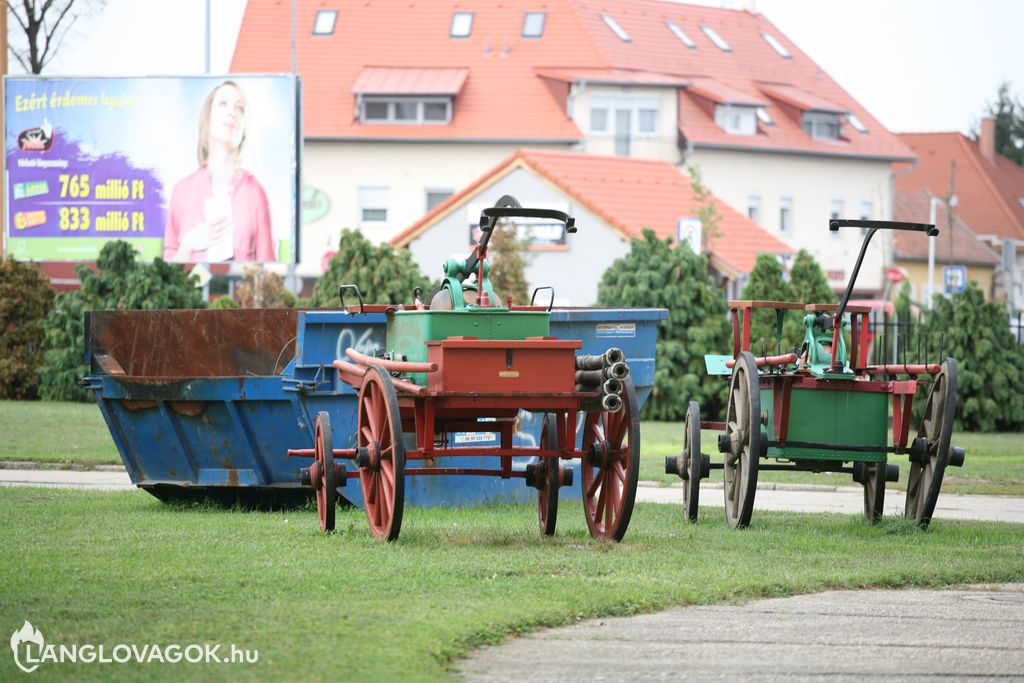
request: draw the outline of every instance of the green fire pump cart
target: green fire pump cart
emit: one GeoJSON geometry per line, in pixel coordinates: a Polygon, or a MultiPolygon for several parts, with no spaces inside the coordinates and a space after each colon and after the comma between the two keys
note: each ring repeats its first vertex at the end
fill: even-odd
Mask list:
{"type": "Polygon", "coordinates": [[[773,301],[729,301],[733,333],[733,354],[704,356],[709,374],[730,376],[725,421],[702,421],[699,403],[690,400],[686,414],[682,454],[666,458],[665,472],[678,474],[683,481],[685,515],[691,522],[697,519],[700,481],[713,469],[724,470],[725,515],[732,528],[744,528],[750,524],[759,470],[776,470],[849,473],[863,488],[865,518],[872,523],[882,517],[886,482],[899,481],[899,466],[888,462],[889,454],[909,456],[910,468],[904,514],[925,529],[932,518],[946,466],[963,466],[965,450],[950,445],[956,405],[957,363],[952,357],[939,362],[868,364],[868,308],[848,305],[868,244],[879,229],[919,231],[933,238],[939,233],[933,225],[882,221],[836,219],[829,222],[829,230],[858,227],[867,231],[852,275],[840,304],[807,304],[773,301]],[[777,342],[781,350],[782,320],[787,310],[804,310],[804,341],[799,351],[773,356],[751,354],[751,313],[757,309],[775,310],[777,342]],[[712,462],[709,454],[701,452],[701,428],[720,430],[717,446],[723,462],[712,462]],[[912,402],[918,390],[928,391],[923,417],[913,438],[910,434],[912,402]],[[889,404],[892,408],[892,444],[889,440],[889,404]],[[851,335],[848,349],[844,333],[851,335]]]}

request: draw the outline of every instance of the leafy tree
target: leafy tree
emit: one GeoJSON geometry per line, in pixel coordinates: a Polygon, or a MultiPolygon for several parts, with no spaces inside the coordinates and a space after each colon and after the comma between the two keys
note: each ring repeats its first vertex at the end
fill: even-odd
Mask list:
{"type": "Polygon", "coordinates": [[[723,235],[719,227],[721,217],[717,210],[717,203],[712,193],[704,185],[702,179],[702,173],[699,166],[691,164],[687,168],[687,172],[690,178],[694,201],[698,204],[697,218],[701,221],[701,248],[706,251],[712,249],[716,239],[723,235]]]}
{"type": "MultiPolygon", "coordinates": [[[[837,296],[815,258],[806,250],[800,249],[789,271],[789,287],[793,300],[804,304],[823,303],[837,303],[837,296]]],[[[800,346],[804,337],[803,311],[788,311],[785,318],[783,336],[785,344],[800,346]]]]}
{"type": "Polygon", "coordinates": [[[405,249],[396,249],[390,244],[375,245],[365,238],[360,231],[345,229],[341,235],[338,252],[331,258],[326,272],[319,279],[314,289],[312,301],[315,307],[339,306],[339,287],[343,284],[357,284],[366,303],[385,304],[412,303],[414,288],[420,287],[428,294],[428,281],[420,272],[409,251],[405,249]]]}
{"type": "Polygon", "coordinates": [[[495,292],[502,297],[502,305],[510,295],[514,303],[522,305],[528,303],[530,294],[529,284],[525,275],[525,268],[527,264],[527,250],[530,243],[529,239],[520,238],[514,223],[502,220],[494,229],[488,245],[488,259],[490,263],[489,279],[495,292]]]}
{"type": "Polygon", "coordinates": [[[996,102],[988,105],[986,109],[986,115],[995,118],[995,136],[994,145],[995,151],[1020,166],[1024,166],[1024,106],[1019,99],[1013,97],[1010,93],[1010,85],[1004,81],[999,87],[996,102]]]}
{"type": "Polygon", "coordinates": [[[719,378],[707,376],[703,354],[727,352],[731,349],[730,326],[727,319],[725,297],[708,276],[706,257],[694,254],[687,244],[673,246],[671,239],[660,240],[652,230],[644,230],[642,239],[631,239],[629,253],[615,261],[603,275],[598,288],[598,305],[610,307],[661,307],[670,309],[669,319],[660,324],[657,333],[655,387],[643,410],[644,419],[677,420],[684,418],[688,400],[698,400],[703,414],[716,415],[721,412],[726,387],[719,378]]]}
{"type": "MultiPolygon", "coordinates": [[[[795,301],[790,285],[784,280],[782,267],[778,259],[773,254],[759,254],[755,266],[741,295],[742,300],[795,301]]],[[[751,351],[757,355],[774,355],[777,351],[777,319],[774,309],[756,309],[752,312],[751,323],[751,351]]],[[[793,341],[786,335],[783,341],[784,351],[788,348],[786,344],[792,345],[793,341]]]]}
{"type": "Polygon", "coordinates": [[[215,310],[236,309],[240,308],[239,304],[230,296],[224,295],[212,300],[210,308],[215,310]]]}
{"type": "Polygon", "coordinates": [[[6,0],[7,11],[21,30],[9,44],[9,51],[28,74],[39,74],[56,55],[65,38],[77,19],[84,15],[102,11],[106,4],[106,0],[6,0]]]}
{"type": "MultiPolygon", "coordinates": [[[[1024,349],[1011,334],[1005,306],[1001,303],[984,300],[984,295],[975,282],[970,282],[965,289],[949,299],[936,297],[933,310],[926,314],[923,332],[933,341],[943,336],[944,354],[957,360],[958,368],[956,428],[971,431],[1019,431],[1024,429],[1024,393],[1020,392],[1021,380],[1024,375],[1024,349]]],[[[919,424],[925,401],[923,392],[919,392],[915,407],[915,425],[919,424]]]]}
{"type": "Polygon", "coordinates": [[[46,277],[35,264],[22,264],[10,258],[0,263],[0,348],[0,399],[37,399],[39,379],[35,369],[42,360],[42,349],[43,331],[40,324],[52,308],[55,293],[46,277]]]}
{"type": "Polygon", "coordinates": [[[158,258],[150,265],[137,263],[135,250],[128,242],[112,240],[104,246],[97,261],[98,274],[82,264],[75,269],[81,285],[78,291],[58,294],[55,307],[44,322],[44,361],[38,370],[41,381],[39,391],[40,397],[47,400],[90,400],[89,393],[77,385],[77,380],[89,371],[84,362],[84,311],[96,310],[171,309],[203,307],[202,295],[196,284],[196,278],[186,275],[179,265],[169,264],[158,258]]]}

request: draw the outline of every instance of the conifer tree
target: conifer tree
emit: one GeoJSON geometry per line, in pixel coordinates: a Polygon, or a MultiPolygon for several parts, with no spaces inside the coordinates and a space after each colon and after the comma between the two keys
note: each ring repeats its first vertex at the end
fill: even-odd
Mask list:
{"type": "MultiPolygon", "coordinates": [[[[340,307],[339,289],[342,284],[356,284],[367,304],[408,304],[413,302],[413,292],[416,287],[423,288],[425,298],[429,292],[427,288],[429,284],[407,249],[397,249],[387,243],[375,245],[365,238],[360,231],[345,229],[341,235],[338,252],[330,259],[327,271],[319,278],[313,292],[312,305],[318,307],[340,307]]],[[[352,292],[346,292],[346,304],[358,303],[352,292]]]]}

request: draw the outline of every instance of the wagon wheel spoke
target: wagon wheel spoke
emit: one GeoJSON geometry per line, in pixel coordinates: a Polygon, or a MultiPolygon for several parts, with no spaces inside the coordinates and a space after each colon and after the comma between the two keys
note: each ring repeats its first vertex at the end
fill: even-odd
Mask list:
{"type": "Polygon", "coordinates": [[[596,495],[601,488],[603,482],[604,474],[603,470],[598,470],[598,472],[587,491],[587,496],[592,497],[596,495]]]}

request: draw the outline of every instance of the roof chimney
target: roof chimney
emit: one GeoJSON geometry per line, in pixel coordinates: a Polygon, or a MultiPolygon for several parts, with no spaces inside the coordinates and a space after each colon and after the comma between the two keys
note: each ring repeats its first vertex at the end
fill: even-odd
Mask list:
{"type": "Polygon", "coordinates": [[[994,163],[995,149],[995,119],[992,117],[986,117],[981,120],[979,143],[979,150],[982,156],[988,161],[994,163]]]}

